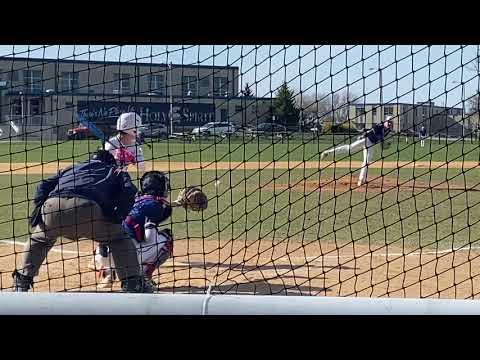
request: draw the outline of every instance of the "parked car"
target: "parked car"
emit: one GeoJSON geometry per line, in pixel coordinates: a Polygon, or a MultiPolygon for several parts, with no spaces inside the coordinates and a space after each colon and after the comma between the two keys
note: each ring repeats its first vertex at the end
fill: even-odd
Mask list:
{"type": "Polygon", "coordinates": [[[81,126],[79,126],[74,128],[67,130],[67,139],[70,140],[93,139],[97,138],[90,132],[90,131],[87,127],[81,126]]]}
{"type": "Polygon", "coordinates": [[[228,122],[211,122],[199,127],[192,129],[192,135],[201,136],[228,136],[234,133],[235,129],[234,125],[228,122]]]}
{"type": "Polygon", "coordinates": [[[287,136],[287,130],[285,126],[279,124],[273,123],[261,123],[256,127],[251,130],[250,131],[252,136],[276,136],[283,137],[287,136]]]}
{"type": "Polygon", "coordinates": [[[168,130],[167,126],[163,124],[146,124],[141,130],[139,135],[140,139],[150,139],[167,138],[169,133],[168,130]]]}

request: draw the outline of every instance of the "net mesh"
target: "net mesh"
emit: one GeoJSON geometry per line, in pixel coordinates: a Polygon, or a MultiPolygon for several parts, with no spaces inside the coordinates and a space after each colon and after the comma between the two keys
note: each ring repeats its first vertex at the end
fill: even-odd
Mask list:
{"type": "MultiPolygon", "coordinates": [[[[144,171],[161,170],[169,174],[172,200],[187,186],[199,186],[209,199],[208,209],[200,213],[174,207],[172,217],[159,224],[159,229],[169,228],[174,235],[173,254],[152,273],[159,292],[204,293],[241,294],[311,295],[332,296],[478,298],[480,265],[478,235],[480,229],[479,144],[479,46],[360,46],[233,45],[219,46],[0,46],[0,291],[12,290],[12,272],[25,266],[26,247],[35,231],[29,224],[38,185],[62,169],[85,160],[115,134],[117,119],[121,113],[136,112],[144,125],[139,135],[144,159],[127,167],[135,185],[144,171]],[[105,135],[101,139],[88,124],[92,124],[105,135]],[[391,119],[393,128],[388,130],[384,120],[391,119]]],[[[77,241],[59,236],[36,275],[33,291],[120,291],[119,281],[108,282],[94,264],[94,252],[110,251],[98,249],[94,237],[77,241]]]]}

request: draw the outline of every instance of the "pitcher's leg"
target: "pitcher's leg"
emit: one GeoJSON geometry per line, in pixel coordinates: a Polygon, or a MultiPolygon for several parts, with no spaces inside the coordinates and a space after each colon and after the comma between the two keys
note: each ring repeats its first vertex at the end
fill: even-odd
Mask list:
{"type": "Polygon", "coordinates": [[[356,152],[361,149],[363,145],[365,140],[364,139],[360,139],[350,144],[344,145],[329,149],[321,153],[321,160],[322,160],[329,155],[333,153],[338,154],[348,154],[352,155],[356,152]]]}
{"type": "Polygon", "coordinates": [[[367,182],[368,174],[368,167],[371,162],[373,155],[373,145],[374,145],[367,137],[365,140],[363,152],[363,161],[362,166],[357,184],[359,187],[367,182]]]}

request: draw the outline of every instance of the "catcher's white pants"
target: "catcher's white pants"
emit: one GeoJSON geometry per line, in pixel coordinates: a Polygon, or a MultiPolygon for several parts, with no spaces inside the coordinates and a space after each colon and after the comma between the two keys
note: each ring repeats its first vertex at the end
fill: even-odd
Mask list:
{"type": "Polygon", "coordinates": [[[329,154],[333,153],[338,154],[352,154],[357,152],[361,149],[363,149],[363,161],[357,185],[360,186],[366,182],[367,180],[368,165],[371,163],[373,155],[373,143],[366,137],[349,144],[340,146],[327,150],[322,153],[329,154]]]}
{"type": "MultiPolygon", "coordinates": [[[[130,239],[135,245],[137,253],[138,261],[142,268],[144,274],[151,277],[153,271],[160,267],[172,254],[173,250],[173,239],[163,232],[158,230],[154,224],[147,223],[145,226],[145,241],[140,242],[130,239]]],[[[104,257],[100,256],[100,249],[97,247],[95,259],[97,263],[97,267],[108,270],[116,267],[110,252],[108,257],[104,257]]]]}

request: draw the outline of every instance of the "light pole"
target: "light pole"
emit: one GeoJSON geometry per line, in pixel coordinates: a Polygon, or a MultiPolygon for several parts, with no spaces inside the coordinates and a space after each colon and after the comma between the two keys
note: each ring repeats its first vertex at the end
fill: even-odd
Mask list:
{"type": "Polygon", "coordinates": [[[24,95],[22,91],[19,92],[21,104],[21,115],[22,133],[22,137],[25,141],[26,136],[25,134],[26,126],[24,116],[24,95]]]}
{"type": "Polygon", "coordinates": [[[170,135],[173,136],[173,96],[172,77],[172,68],[173,70],[172,62],[170,62],[168,66],[169,68],[169,77],[170,97],[170,135]]]}
{"type": "MultiPolygon", "coordinates": [[[[383,83],[382,74],[382,70],[379,66],[378,70],[379,72],[379,81],[380,99],[380,103],[379,114],[383,114],[383,83]]],[[[378,69],[371,67],[373,68],[369,68],[368,70],[372,71],[378,69]]],[[[383,119],[382,120],[383,122],[383,119]]]]}
{"type": "MultiPolygon", "coordinates": [[[[462,84],[462,92],[461,96],[462,108],[462,137],[466,136],[465,135],[465,120],[464,101],[464,88],[463,83],[456,81],[452,81],[451,84],[462,84]]],[[[452,117],[455,121],[455,116],[452,110],[452,117]]]]}
{"type": "MultiPolygon", "coordinates": [[[[50,122],[49,126],[51,126],[53,127],[54,120],[53,113],[53,94],[55,90],[53,89],[48,89],[44,92],[46,92],[50,99],[50,122]]],[[[43,128],[44,124],[43,121],[43,117],[42,115],[41,130],[41,134],[43,134],[43,128]]],[[[48,125],[47,128],[48,130],[48,125]]]]}

